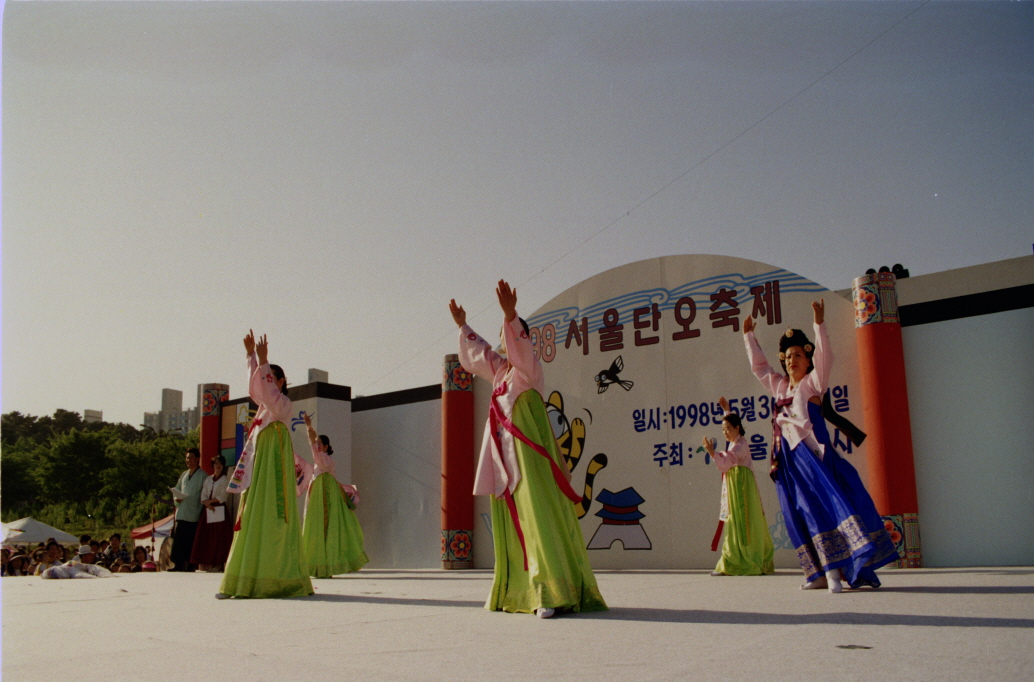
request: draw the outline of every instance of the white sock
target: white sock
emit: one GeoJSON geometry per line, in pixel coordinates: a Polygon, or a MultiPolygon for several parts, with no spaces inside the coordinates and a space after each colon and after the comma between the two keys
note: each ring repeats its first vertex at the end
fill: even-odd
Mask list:
{"type": "Polygon", "coordinates": [[[540,608],[535,610],[535,614],[540,618],[544,619],[551,618],[555,613],[555,609],[551,608],[540,608]]]}
{"type": "Polygon", "coordinates": [[[802,590],[810,590],[823,589],[827,587],[826,579],[824,576],[820,576],[813,581],[805,582],[801,587],[802,590]]]}
{"type": "Polygon", "coordinates": [[[839,569],[833,569],[825,573],[828,584],[828,591],[831,593],[842,593],[841,574],[839,569]]]}

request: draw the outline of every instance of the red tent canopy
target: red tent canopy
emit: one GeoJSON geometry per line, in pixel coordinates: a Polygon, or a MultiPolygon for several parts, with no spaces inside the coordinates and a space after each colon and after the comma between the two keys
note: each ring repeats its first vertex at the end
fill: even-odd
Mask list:
{"type": "Polygon", "coordinates": [[[142,539],[149,538],[153,535],[157,537],[169,537],[173,528],[175,513],[153,523],[136,528],[131,531],[131,539],[142,539]]]}

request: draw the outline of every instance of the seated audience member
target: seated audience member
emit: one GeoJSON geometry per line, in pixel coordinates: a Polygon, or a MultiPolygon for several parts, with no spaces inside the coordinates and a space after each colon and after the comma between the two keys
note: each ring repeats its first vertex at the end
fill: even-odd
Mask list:
{"type": "Polygon", "coordinates": [[[127,545],[122,542],[120,533],[113,533],[109,538],[109,545],[106,551],[103,553],[101,563],[112,569],[113,564],[118,561],[120,565],[130,563],[131,559],[129,554],[127,545]]]}
{"type": "Polygon", "coordinates": [[[79,537],[79,545],[81,546],[90,544],[92,537],[88,534],[84,534],[79,537]]]}
{"type": "Polygon", "coordinates": [[[32,575],[35,575],[37,566],[44,561],[47,553],[46,547],[40,548],[34,551],[31,556],[31,563],[29,567],[32,575]]]}
{"type": "Polygon", "coordinates": [[[118,554],[107,566],[107,567],[114,572],[122,572],[120,569],[124,567],[128,568],[131,562],[131,559],[128,552],[128,545],[125,543],[121,543],[121,548],[118,554]]]}
{"type": "Polygon", "coordinates": [[[63,552],[61,547],[55,542],[48,544],[46,554],[38,564],[34,571],[34,575],[41,575],[46,569],[62,565],[63,552]]]}
{"type": "Polygon", "coordinates": [[[27,571],[30,561],[28,557],[22,554],[16,554],[10,558],[5,575],[9,577],[14,577],[30,575],[27,571]]]}
{"type": "Polygon", "coordinates": [[[49,568],[42,572],[40,577],[46,579],[87,578],[108,577],[113,574],[107,569],[94,563],[97,555],[89,545],[84,545],[79,548],[78,557],[60,566],[49,568]]]}
{"type": "Polygon", "coordinates": [[[144,569],[144,565],[149,562],[149,556],[147,550],[141,546],[136,546],[133,551],[131,563],[127,566],[128,570],[127,572],[142,572],[144,569]]]}

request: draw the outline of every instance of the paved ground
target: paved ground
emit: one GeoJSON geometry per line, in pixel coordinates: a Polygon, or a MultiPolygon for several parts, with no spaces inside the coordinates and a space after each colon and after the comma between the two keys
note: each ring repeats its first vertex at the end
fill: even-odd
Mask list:
{"type": "Polygon", "coordinates": [[[134,574],[94,580],[2,579],[4,681],[110,679],[112,663],[118,666],[116,677],[192,682],[200,680],[593,680],[815,680],[1034,680],[1034,568],[882,570],[883,589],[836,594],[798,591],[799,576],[786,570],[767,577],[713,578],[702,571],[599,571],[596,576],[611,611],[541,620],[532,616],[486,612],[482,607],[492,579],[489,571],[365,570],[352,576],[315,581],[316,596],[289,600],[215,600],[219,574],[134,574]]]}

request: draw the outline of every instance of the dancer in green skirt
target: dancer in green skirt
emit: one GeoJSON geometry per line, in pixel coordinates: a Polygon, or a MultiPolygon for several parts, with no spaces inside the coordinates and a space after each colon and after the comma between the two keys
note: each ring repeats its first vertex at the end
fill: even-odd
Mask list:
{"type": "Polygon", "coordinates": [[[719,401],[724,413],[721,430],[728,443],[726,450],[715,452],[715,440],[704,437],[703,445],[723,475],[720,520],[712,547],[713,551],[717,549],[717,542],[724,526],[725,537],[720,560],[711,575],[760,575],[774,573],[773,545],[752,468],[752,459],[739,415],[731,411],[728,401],[723,397],[719,401]]]}
{"type": "Polygon", "coordinates": [[[249,364],[249,395],[259,407],[240,458],[228,485],[228,492],[242,494],[234,536],[217,598],[240,597],[256,598],[305,596],[313,594],[302,546],[301,526],[297,504],[296,459],[286,421],[291,418],[292,406],[287,394],[286,381],[282,368],[267,363],[268,344],[264,335],[257,343],[251,331],[244,340],[249,364]]]}
{"type": "Polygon", "coordinates": [[[474,494],[491,494],[495,564],[494,584],[485,609],[537,614],[541,619],[553,616],[555,612],[601,611],[607,609],[593,575],[574,505],[582,499],[569,485],[570,474],[558,451],[542,397],[545,389],[543,371],[531,345],[528,326],[516,313],[517,294],[501,279],[496,291],[504,316],[500,352],[493,351],[491,345],[466,325],[466,312],[453,300],[449,303],[452,316],[459,328],[460,363],[469,372],[492,382],[494,390],[475,481],[474,494]]]}
{"type": "Polygon", "coordinates": [[[309,415],[305,414],[304,419],[313,456],[314,477],[309,486],[303,528],[303,541],[310,577],[328,578],[334,575],[358,571],[369,561],[363,547],[363,533],[354,511],[358,498],[358,492],[354,486],[339,483],[334,474],[333,449],[327,436],[316,434],[309,415]]]}

